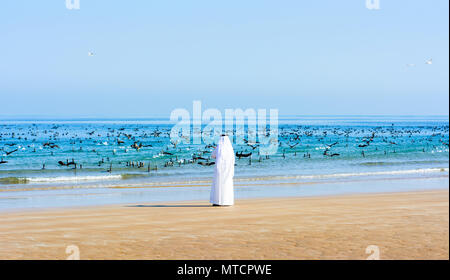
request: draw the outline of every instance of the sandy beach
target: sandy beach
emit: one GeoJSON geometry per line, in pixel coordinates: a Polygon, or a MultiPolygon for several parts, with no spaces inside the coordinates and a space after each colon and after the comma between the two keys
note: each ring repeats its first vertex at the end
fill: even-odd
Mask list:
{"type": "Polygon", "coordinates": [[[431,191],[336,196],[322,197],[258,199],[239,200],[234,207],[210,207],[205,201],[176,203],[126,205],[0,213],[0,259],[67,259],[66,246],[73,245],[78,246],[81,259],[367,259],[366,248],[370,245],[378,246],[381,259],[449,259],[449,190],[431,191]]]}

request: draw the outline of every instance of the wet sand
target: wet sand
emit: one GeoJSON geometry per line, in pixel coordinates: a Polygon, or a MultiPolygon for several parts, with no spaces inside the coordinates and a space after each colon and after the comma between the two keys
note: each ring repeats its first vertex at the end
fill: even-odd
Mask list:
{"type": "Polygon", "coordinates": [[[160,204],[122,205],[0,213],[0,259],[66,259],[70,254],[65,253],[67,246],[74,245],[78,247],[81,259],[366,259],[369,255],[365,249],[370,245],[378,246],[380,259],[449,259],[449,190],[431,191],[335,196],[324,197],[253,199],[239,200],[234,207],[210,207],[206,201],[160,204]]]}

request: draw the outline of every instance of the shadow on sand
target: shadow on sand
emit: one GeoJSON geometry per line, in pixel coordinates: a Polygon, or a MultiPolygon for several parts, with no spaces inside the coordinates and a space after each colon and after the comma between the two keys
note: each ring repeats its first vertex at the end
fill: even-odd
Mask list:
{"type": "Polygon", "coordinates": [[[170,207],[177,208],[185,208],[194,207],[192,208],[199,207],[214,207],[210,205],[129,205],[124,207],[153,207],[157,208],[159,207],[163,207],[172,208],[170,207]]]}

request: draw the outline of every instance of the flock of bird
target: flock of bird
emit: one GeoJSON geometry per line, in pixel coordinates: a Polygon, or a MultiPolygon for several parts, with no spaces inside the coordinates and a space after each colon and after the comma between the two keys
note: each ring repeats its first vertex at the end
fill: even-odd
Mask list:
{"type": "MultiPolygon", "coordinates": [[[[16,127],[0,124],[0,166],[26,155],[21,153],[36,153],[41,160],[39,168],[45,169],[50,165],[54,168],[68,168],[72,169],[95,168],[110,172],[115,168],[145,168],[148,172],[162,168],[193,164],[204,166],[214,165],[211,155],[215,144],[202,145],[184,144],[170,141],[170,127],[122,126],[91,126],[75,129],[62,125],[51,125],[44,127],[33,125],[16,127]]],[[[449,126],[397,127],[393,125],[388,126],[355,128],[339,126],[331,127],[289,125],[281,126],[278,130],[278,153],[272,156],[286,159],[287,155],[292,158],[303,152],[303,158],[337,158],[358,152],[362,158],[375,153],[381,154],[396,153],[403,148],[412,145],[423,152],[443,148],[448,150],[449,142],[449,126]]],[[[246,157],[250,166],[253,160],[258,161],[269,160],[271,156],[259,154],[261,143],[244,138],[242,145],[235,145],[237,162],[246,157]]]]}

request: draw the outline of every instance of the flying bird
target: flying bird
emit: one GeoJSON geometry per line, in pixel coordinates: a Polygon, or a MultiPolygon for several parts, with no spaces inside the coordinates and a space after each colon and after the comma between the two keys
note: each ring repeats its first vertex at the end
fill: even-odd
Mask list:
{"type": "Polygon", "coordinates": [[[88,52],[88,56],[94,56],[94,53],[90,51],[88,52]]]}
{"type": "Polygon", "coordinates": [[[432,63],[432,59],[431,58],[427,60],[426,61],[425,63],[429,65],[433,64],[432,63]]]}

